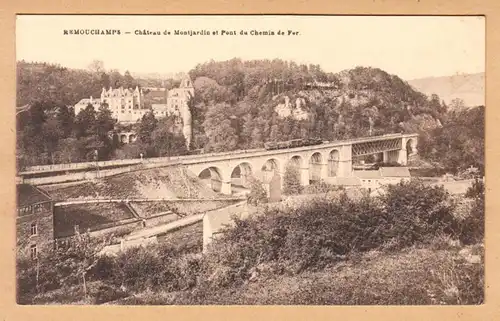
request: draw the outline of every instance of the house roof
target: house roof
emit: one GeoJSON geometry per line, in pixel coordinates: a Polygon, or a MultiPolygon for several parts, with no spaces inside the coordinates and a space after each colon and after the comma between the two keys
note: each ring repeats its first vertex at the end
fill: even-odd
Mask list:
{"type": "Polygon", "coordinates": [[[20,184],[16,186],[17,188],[17,206],[18,208],[42,202],[51,201],[51,198],[45,193],[40,190],[34,186],[27,184],[20,184]]]}
{"type": "Polygon", "coordinates": [[[335,185],[350,186],[357,186],[361,185],[360,177],[352,176],[350,177],[336,177],[332,179],[331,178],[331,183],[335,185]]]}
{"type": "Polygon", "coordinates": [[[379,170],[355,170],[354,172],[354,176],[355,176],[362,179],[377,179],[382,177],[379,170]]]}
{"type": "Polygon", "coordinates": [[[93,98],[92,101],[88,98],[83,98],[85,99],[81,99],[77,104],[79,104],[84,105],[82,104],[88,105],[90,103],[100,103],[100,98],[93,98]]]}
{"type": "Polygon", "coordinates": [[[407,167],[380,167],[379,170],[382,176],[385,177],[411,177],[411,175],[407,167]]]}

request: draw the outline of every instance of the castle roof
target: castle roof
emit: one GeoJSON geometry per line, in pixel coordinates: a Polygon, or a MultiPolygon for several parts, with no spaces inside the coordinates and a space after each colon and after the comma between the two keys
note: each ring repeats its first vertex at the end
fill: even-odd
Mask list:
{"type": "Polygon", "coordinates": [[[181,81],[179,88],[193,88],[193,84],[189,75],[187,74],[186,74],[181,81]]]}
{"type": "Polygon", "coordinates": [[[139,92],[139,89],[136,85],[135,89],[127,88],[125,88],[123,86],[114,89],[111,87],[107,90],[103,87],[101,95],[105,97],[118,97],[131,96],[137,94],[142,93],[142,88],[139,92]]]}

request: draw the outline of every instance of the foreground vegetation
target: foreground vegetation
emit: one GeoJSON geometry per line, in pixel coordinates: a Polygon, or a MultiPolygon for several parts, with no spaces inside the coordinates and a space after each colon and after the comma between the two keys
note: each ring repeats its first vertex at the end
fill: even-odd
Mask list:
{"type": "Polygon", "coordinates": [[[49,254],[39,259],[38,266],[22,260],[18,261],[18,303],[101,303],[113,301],[117,304],[480,304],[483,300],[483,286],[484,188],[479,180],[468,192],[467,199],[457,202],[441,187],[428,187],[417,181],[390,186],[385,195],[377,198],[350,199],[344,195],[331,199],[322,198],[298,207],[268,209],[246,220],[237,220],[234,228],[227,228],[220,238],[212,244],[207,254],[201,255],[201,238],[192,238],[192,242],[178,244],[174,241],[159,245],[132,249],[113,257],[101,257],[97,255],[100,247],[91,241],[77,243],[69,250],[49,254]]]}

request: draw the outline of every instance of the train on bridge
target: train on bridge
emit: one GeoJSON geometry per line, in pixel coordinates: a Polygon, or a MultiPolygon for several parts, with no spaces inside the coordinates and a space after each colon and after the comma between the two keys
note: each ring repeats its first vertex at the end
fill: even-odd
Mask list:
{"type": "Polygon", "coordinates": [[[293,148],[307,146],[318,145],[323,143],[325,142],[320,139],[316,138],[310,138],[306,139],[296,139],[287,141],[277,142],[268,142],[264,144],[265,149],[268,150],[285,149],[289,148],[293,148]]]}

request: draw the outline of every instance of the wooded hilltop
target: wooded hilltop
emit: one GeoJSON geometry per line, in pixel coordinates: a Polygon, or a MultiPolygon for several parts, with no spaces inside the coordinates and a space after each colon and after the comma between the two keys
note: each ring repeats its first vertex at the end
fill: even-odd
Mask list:
{"type": "MultiPolygon", "coordinates": [[[[426,160],[438,162],[442,166],[453,169],[473,165],[482,168],[484,156],[484,105],[477,108],[450,108],[436,95],[427,96],[413,89],[407,82],[378,68],[360,67],[336,73],[327,73],[318,65],[302,65],[278,59],[244,61],[239,58],[221,62],[210,61],[196,66],[189,73],[195,88],[195,96],[190,105],[193,122],[193,148],[211,152],[263,147],[264,142],[311,137],[327,140],[336,140],[369,135],[371,125],[373,135],[401,132],[416,132],[420,134],[419,153],[426,160]]],[[[103,64],[93,63],[88,70],[77,70],[44,63],[31,63],[20,61],[17,65],[17,106],[31,105],[30,109],[17,117],[18,166],[83,161],[91,159],[93,150],[99,149],[100,159],[131,158],[142,152],[149,157],[186,154],[182,136],[169,129],[175,122],[171,119],[154,119],[153,114],[147,114],[142,121],[133,126],[138,132],[139,139],[136,143],[123,145],[106,134],[116,127],[107,110],[87,111],[74,118],[71,106],[83,98],[98,97],[103,87],[162,86],[162,79],[134,79],[128,71],[123,75],[113,70],[105,70],[103,64]]],[[[175,88],[179,82],[170,78],[164,85],[168,88],[175,88]]]]}

